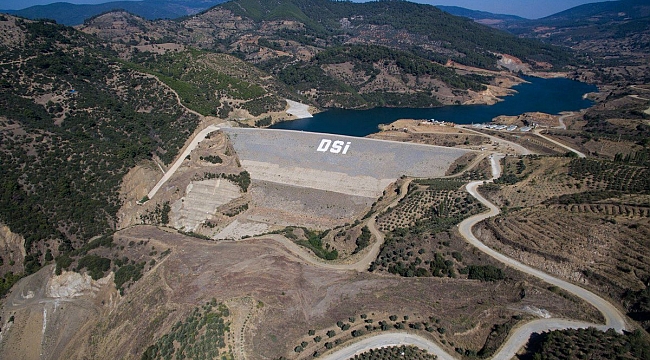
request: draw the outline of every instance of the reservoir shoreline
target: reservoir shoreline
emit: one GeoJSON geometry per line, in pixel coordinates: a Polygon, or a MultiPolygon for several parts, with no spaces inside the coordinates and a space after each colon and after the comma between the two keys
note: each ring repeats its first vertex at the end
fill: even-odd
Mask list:
{"type": "Polygon", "coordinates": [[[505,97],[499,102],[493,105],[454,105],[431,108],[377,108],[362,110],[331,109],[315,114],[310,118],[294,120],[274,124],[270,128],[326,133],[362,137],[378,132],[380,124],[389,124],[399,119],[433,119],[461,124],[485,123],[500,115],[514,116],[529,112],[539,112],[551,114],[559,114],[566,111],[577,111],[591,107],[593,102],[585,98],[585,94],[598,91],[596,86],[564,78],[550,78],[524,77],[525,82],[512,87],[517,92],[505,97]]]}

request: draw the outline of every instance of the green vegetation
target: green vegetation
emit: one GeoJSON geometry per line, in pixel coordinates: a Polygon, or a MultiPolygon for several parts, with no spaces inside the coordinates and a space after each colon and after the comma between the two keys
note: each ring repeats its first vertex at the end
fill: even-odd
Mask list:
{"type": "Polygon", "coordinates": [[[213,239],[208,236],[191,231],[188,231],[178,230],[179,233],[184,235],[200,239],[205,240],[211,240],[213,239]]]}
{"type": "Polygon", "coordinates": [[[143,224],[162,225],[167,225],[169,222],[169,215],[171,208],[169,201],[165,201],[162,205],[157,203],[156,206],[153,210],[140,215],[140,220],[143,224]]]}
{"type": "Polygon", "coordinates": [[[78,260],[76,271],[79,272],[85,267],[94,281],[104,277],[105,272],[110,269],[111,260],[106,258],[101,257],[96,255],[86,255],[78,260]]]}
{"type": "MultiPolygon", "coordinates": [[[[580,159],[573,159],[569,165],[569,175],[578,180],[586,180],[590,183],[595,184],[605,190],[619,191],[627,193],[637,193],[646,194],[650,193],[650,168],[646,166],[629,165],[611,161],[584,158],[580,159]]],[[[641,155],[638,160],[647,165],[647,160],[641,155]]],[[[628,159],[628,163],[632,162],[628,159]]]]}
{"type": "Polygon", "coordinates": [[[466,218],[483,210],[483,206],[465,192],[458,189],[466,183],[455,179],[422,179],[413,181],[409,187],[409,192],[394,209],[390,209],[380,216],[377,222],[380,229],[387,232],[384,243],[377,258],[370,266],[369,271],[385,271],[407,277],[425,277],[429,276],[442,277],[456,277],[462,267],[463,257],[461,253],[444,250],[450,243],[452,227],[466,218]]]}
{"type": "Polygon", "coordinates": [[[130,264],[122,266],[115,272],[115,276],[114,281],[116,287],[120,292],[123,296],[124,290],[124,285],[130,282],[134,283],[142,277],[142,271],[146,263],[142,262],[138,264],[130,264]]]}
{"type": "MultiPolygon", "coordinates": [[[[391,315],[386,319],[377,321],[368,317],[368,314],[362,314],[359,316],[364,322],[355,322],[355,316],[348,317],[347,322],[340,320],[335,323],[338,330],[329,329],[317,330],[311,329],[306,332],[310,341],[303,341],[293,348],[294,352],[299,353],[308,350],[313,351],[312,356],[317,358],[321,354],[341,344],[348,335],[353,338],[379,331],[404,330],[409,329],[412,331],[425,331],[429,333],[437,332],[441,338],[446,332],[445,328],[437,326],[441,321],[433,317],[414,319],[409,320],[410,316],[404,315],[399,317],[396,315],[391,315]],[[332,341],[326,341],[334,338],[336,338],[332,341]]],[[[412,353],[406,352],[399,358],[406,358],[411,359],[410,355],[416,356],[426,354],[420,351],[419,353],[412,353]]],[[[375,352],[373,359],[382,359],[378,356],[382,352],[375,352]]],[[[286,357],[280,357],[279,360],[286,360],[286,357]]]]}
{"type": "Polygon", "coordinates": [[[209,155],[207,156],[200,156],[200,160],[202,160],[215,164],[221,163],[223,162],[222,158],[217,155],[209,155]]]}
{"type": "Polygon", "coordinates": [[[299,228],[287,227],[279,231],[275,232],[283,235],[292,240],[299,245],[303,246],[313,251],[316,256],[325,260],[334,260],[338,258],[338,250],[331,248],[327,243],[323,249],[323,240],[329,232],[329,230],[322,232],[314,231],[303,227],[299,228]],[[301,236],[296,235],[297,230],[302,232],[301,236]]]}
{"type": "Polygon", "coordinates": [[[455,179],[416,179],[412,182],[419,185],[424,185],[428,186],[428,190],[432,190],[451,191],[457,190],[466,184],[466,181],[455,179]]]}
{"type": "Polygon", "coordinates": [[[452,70],[434,62],[404,51],[394,50],[386,47],[373,45],[348,45],[350,46],[332,47],[317,54],[314,59],[319,64],[333,64],[349,62],[353,63],[355,67],[364,71],[367,76],[371,76],[368,82],[374,80],[379,71],[372,65],[376,63],[389,64],[394,64],[405,74],[413,75],[417,77],[428,75],[439,79],[453,87],[461,90],[470,89],[477,91],[485,90],[485,86],[477,81],[474,77],[464,77],[459,75],[452,70]]]}
{"type": "Polygon", "coordinates": [[[22,278],[22,276],[21,275],[17,275],[12,272],[6,272],[0,279],[0,298],[7,294],[7,293],[16,282],[22,278]]]}
{"type": "Polygon", "coordinates": [[[480,358],[487,358],[493,355],[504,342],[508,336],[511,330],[517,323],[522,318],[518,315],[517,315],[510,318],[507,322],[493,325],[490,333],[483,346],[476,354],[480,358]]]}
{"type": "MultiPolygon", "coordinates": [[[[26,239],[26,273],[39,270],[47,255],[37,252],[35,244],[44,242],[59,243],[58,248],[52,249],[57,258],[97,235],[111,232],[120,203],[118,191],[121,180],[128,170],[141,161],[157,155],[166,163],[170,162],[198,123],[198,117],[188,113],[162,91],[158,81],[121,67],[115,61],[118,55],[96,39],[70,28],[46,22],[29,22],[17,20],[19,28],[25,35],[25,43],[17,47],[6,46],[1,53],[0,60],[3,73],[0,94],[0,126],[7,130],[0,134],[0,165],[3,175],[0,181],[0,220],[26,239]],[[41,98],[51,99],[42,104],[41,98]],[[13,61],[30,58],[23,62],[13,61]]],[[[104,264],[97,265],[91,260],[86,260],[93,269],[93,276],[97,277],[104,264]]]]}
{"type": "Polygon", "coordinates": [[[391,46],[405,50],[413,50],[418,55],[442,63],[449,59],[462,64],[491,69],[496,67],[494,53],[507,53],[522,59],[551,62],[555,65],[562,66],[572,61],[571,55],[563,49],[533,40],[521,39],[509,34],[474,23],[470,19],[452,16],[432,6],[403,1],[384,1],[361,3],[321,0],[284,0],[277,2],[268,2],[257,0],[238,0],[221,5],[241,16],[249,17],[255,21],[285,19],[300,21],[306,25],[301,31],[285,30],[277,33],[278,38],[297,41],[309,45],[315,45],[320,42],[332,45],[340,44],[347,32],[356,35],[356,27],[365,30],[367,25],[388,26],[392,31],[405,30],[418,40],[414,46],[409,42],[392,41],[391,46]],[[352,29],[341,29],[341,18],[351,19],[352,29]]]}
{"type": "Polygon", "coordinates": [[[333,99],[340,100],[344,106],[357,107],[361,105],[378,106],[407,106],[428,107],[442,105],[432,96],[434,88],[421,85],[414,92],[404,93],[385,90],[377,90],[370,92],[363,90],[364,86],[375,80],[380,73],[380,67],[395,66],[403,76],[410,75],[418,77],[428,76],[439,79],[456,89],[464,90],[469,89],[479,91],[484,89],[484,85],[477,81],[475,77],[462,76],[443,66],[431,61],[404,51],[394,50],[387,47],[372,45],[349,45],[329,48],[319,53],[311,61],[288,66],[279,71],[279,79],[288,85],[303,90],[316,88],[323,92],[328,93],[320,102],[333,99]],[[348,63],[353,64],[355,71],[363,72],[368,78],[362,82],[352,84],[329,76],[323,71],[323,67],[332,64],[348,63]],[[347,98],[335,98],[329,97],[337,94],[348,93],[347,98]]]}
{"type": "Polygon", "coordinates": [[[368,246],[370,241],[371,235],[370,231],[367,226],[364,226],[361,230],[361,234],[355,241],[356,247],[354,251],[353,250],[353,254],[355,254],[359,252],[368,246]]]}
{"type": "Polygon", "coordinates": [[[520,356],[520,359],[547,360],[575,358],[576,359],[650,359],[650,344],[647,339],[647,334],[643,334],[640,330],[618,334],[613,329],[603,332],[594,328],[586,329],[571,329],[546,332],[530,340],[526,348],[526,353],[520,356]]]}
{"type": "Polygon", "coordinates": [[[239,186],[242,192],[247,192],[251,182],[250,175],[247,171],[243,171],[238,174],[211,173],[204,173],[202,177],[193,179],[196,180],[205,180],[219,178],[226,179],[233,182],[239,186]]]}
{"type": "Polygon", "coordinates": [[[492,281],[503,280],[505,277],[503,270],[492,265],[471,265],[461,270],[461,273],[468,274],[468,279],[471,279],[483,281],[492,281]]]}
{"type": "Polygon", "coordinates": [[[215,359],[230,360],[234,358],[230,350],[226,348],[225,338],[230,330],[229,309],[223,304],[217,304],[216,299],[212,300],[199,308],[195,308],[191,314],[183,321],[179,321],[172,327],[171,331],[160,338],[143,353],[141,360],[166,359],[182,359],[186,358],[199,359],[215,359]]]}
{"type": "Polygon", "coordinates": [[[628,310],[627,315],[634,320],[639,321],[646,331],[650,331],[650,287],[644,287],[646,288],[636,291],[632,290],[628,290],[623,294],[622,299],[628,310]]]}
{"type": "Polygon", "coordinates": [[[126,65],[135,69],[155,75],[177,92],[183,103],[188,107],[204,115],[217,115],[225,118],[228,114],[228,108],[221,105],[220,98],[231,98],[245,100],[251,100],[262,97],[266,94],[265,90],[260,86],[216,70],[205,64],[209,59],[206,53],[196,50],[190,50],[182,52],[168,52],[164,54],[157,54],[149,52],[137,52],[130,60],[134,63],[126,65]]]}
{"type": "Polygon", "coordinates": [[[322,240],[325,237],[326,233],[321,233],[309,230],[306,230],[306,234],[307,240],[296,241],[296,243],[309,249],[313,251],[315,255],[322,259],[329,260],[334,260],[338,258],[338,251],[335,249],[330,250],[325,248],[324,250],[322,240]]]}
{"type": "Polygon", "coordinates": [[[257,127],[261,127],[270,126],[272,123],[272,118],[269,116],[255,121],[255,126],[257,127]]]}
{"type": "MultiPolygon", "coordinates": [[[[650,136],[650,125],[648,125],[647,120],[650,116],[643,112],[648,105],[634,104],[622,105],[618,103],[612,110],[609,106],[604,108],[595,107],[588,110],[583,117],[587,123],[584,127],[584,131],[587,138],[596,140],[602,138],[608,139],[614,141],[626,140],[636,142],[641,145],[647,146],[650,136]],[[636,122],[639,125],[633,126],[621,126],[609,121],[612,119],[624,119],[629,120],[632,124],[636,122]]],[[[627,96],[627,93],[616,95],[612,95],[620,98],[627,96]]],[[[637,84],[638,78],[634,77],[630,81],[637,84]]],[[[616,101],[616,99],[612,99],[609,101],[616,101]]],[[[606,79],[604,83],[608,83],[606,79]]],[[[646,148],[645,152],[649,151],[646,148]]]]}

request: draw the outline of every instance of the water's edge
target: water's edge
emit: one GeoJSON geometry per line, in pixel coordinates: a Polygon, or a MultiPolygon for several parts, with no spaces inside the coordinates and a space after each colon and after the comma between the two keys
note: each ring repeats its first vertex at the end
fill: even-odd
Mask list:
{"type": "Polygon", "coordinates": [[[434,108],[377,108],[362,110],[331,109],[316,114],[311,118],[288,121],[275,124],[270,128],[297,130],[355,136],[361,137],[378,132],[378,125],[391,123],[399,119],[433,119],[452,122],[459,124],[485,123],[500,115],[520,115],[527,112],[541,112],[551,114],[558,114],[564,111],[575,111],[588,108],[594,103],[585,98],[585,94],[598,91],[596,86],[564,78],[555,78],[547,79],[531,77],[525,77],[526,82],[512,87],[517,93],[504,97],[502,101],[492,105],[453,105],[434,108]]]}

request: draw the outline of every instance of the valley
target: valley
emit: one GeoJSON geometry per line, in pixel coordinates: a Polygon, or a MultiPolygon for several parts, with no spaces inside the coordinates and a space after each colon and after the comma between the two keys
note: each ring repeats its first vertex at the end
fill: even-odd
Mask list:
{"type": "MultiPolygon", "coordinates": [[[[650,212],[648,174],[648,86],[644,76],[647,49],[637,46],[645,37],[643,4],[625,0],[620,5],[639,10],[633,18],[604,22],[593,36],[568,38],[591,27],[580,22],[572,27],[558,20],[561,16],[580,17],[580,8],[539,21],[556,21],[554,32],[538,41],[517,18],[501,19],[516,36],[425,5],[399,1],[357,2],[282,0],[278,4],[251,0],[235,0],[177,19],[148,20],[121,10],[97,14],[75,27],[0,14],[0,165],[0,358],[51,359],[203,359],[296,359],[399,358],[486,359],[584,357],[645,359],[650,352],[647,249],[650,212]],[[326,133],[269,129],[280,122],[307,117],[314,121],[332,108],[409,113],[419,107],[460,112],[479,103],[494,110],[529,77],[555,78],[567,88],[577,79],[598,85],[597,92],[582,91],[584,104],[563,112],[520,111],[491,116],[491,127],[404,117],[384,123],[363,137],[326,133]]],[[[608,2],[597,16],[612,17],[608,2]]]]}

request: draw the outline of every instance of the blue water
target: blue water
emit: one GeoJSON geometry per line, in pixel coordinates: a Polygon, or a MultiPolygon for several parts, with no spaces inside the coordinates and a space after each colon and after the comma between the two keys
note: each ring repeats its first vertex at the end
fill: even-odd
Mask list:
{"type": "Polygon", "coordinates": [[[303,119],[275,124],[270,128],[279,129],[285,129],[356,136],[364,136],[378,132],[378,124],[387,124],[399,119],[433,119],[461,124],[482,123],[489,122],[495,117],[501,115],[518,115],[528,112],[542,112],[552,114],[557,114],[563,111],[574,111],[590,107],[592,102],[583,98],[584,94],[598,91],[596,86],[572,80],[562,78],[546,79],[530,77],[525,77],[526,82],[513,87],[518,93],[506,97],[500,102],[494,105],[479,105],[447,106],[435,108],[375,108],[367,110],[352,110],[334,109],[315,114],[313,118],[303,119]]]}

